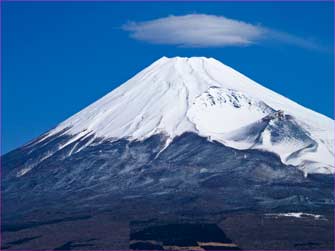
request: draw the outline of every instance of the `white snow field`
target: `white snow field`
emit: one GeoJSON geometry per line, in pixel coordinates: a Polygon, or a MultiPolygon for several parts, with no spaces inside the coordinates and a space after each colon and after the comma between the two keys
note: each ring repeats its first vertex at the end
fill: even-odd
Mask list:
{"type": "Polygon", "coordinates": [[[306,173],[334,173],[334,156],[333,152],[334,136],[334,120],[304,107],[264,87],[231,68],[212,58],[198,57],[185,58],[179,57],[170,58],[162,57],[116,89],[63,122],[49,132],[48,137],[63,130],[68,134],[73,135],[72,139],[63,147],[86,135],[93,135],[97,138],[142,140],[156,134],[162,133],[168,136],[167,145],[171,142],[173,138],[186,132],[193,132],[231,147],[239,149],[246,149],[253,148],[273,152],[279,155],[283,163],[294,165],[306,173]]]}

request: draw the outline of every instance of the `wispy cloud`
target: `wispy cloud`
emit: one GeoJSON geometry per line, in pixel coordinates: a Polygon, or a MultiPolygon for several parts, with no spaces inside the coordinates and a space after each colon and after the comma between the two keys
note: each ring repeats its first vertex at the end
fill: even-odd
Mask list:
{"type": "Polygon", "coordinates": [[[156,44],[168,44],[186,47],[214,47],[237,46],[246,46],[268,40],[284,43],[306,48],[317,49],[320,47],[314,42],[297,36],[258,25],[253,24],[220,16],[201,14],[190,14],[182,16],[170,16],[143,22],[130,22],[122,26],[124,30],[130,32],[130,36],[135,39],[156,44]]]}

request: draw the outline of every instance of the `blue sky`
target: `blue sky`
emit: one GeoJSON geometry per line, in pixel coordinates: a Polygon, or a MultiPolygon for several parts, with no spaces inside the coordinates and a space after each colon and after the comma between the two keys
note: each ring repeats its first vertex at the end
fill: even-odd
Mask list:
{"type": "Polygon", "coordinates": [[[2,2],[2,152],[6,152],[15,148],[40,135],[110,91],[162,56],[202,56],[213,57],[232,67],[263,85],[329,117],[333,117],[333,56],[333,6],[331,2],[294,3],[248,2],[194,3],[122,3],[114,2],[80,3],[70,2],[46,3],[2,2]],[[199,26],[196,38],[191,30],[194,25],[199,26]],[[208,22],[212,28],[209,32],[203,24],[208,22]],[[201,13],[204,19],[200,24],[196,22],[201,13]]]}

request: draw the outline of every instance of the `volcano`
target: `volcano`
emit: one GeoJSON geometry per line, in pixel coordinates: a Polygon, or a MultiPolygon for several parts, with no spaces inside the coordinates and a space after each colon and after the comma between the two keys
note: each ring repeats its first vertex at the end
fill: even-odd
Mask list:
{"type": "MultiPolygon", "coordinates": [[[[264,87],[231,68],[212,58],[197,57],[185,58],[179,57],[171,58],[163,57],[108,94],[58,125],[51,130],[21,147],[2,156],[2,223],[7,247],[38,248],[44,247],[50,249],[58,247],[51,241],[31,239],[37,234],[39,239],[44,226],[57,226],[66,222],[78,222],[107,214],[115,217],[110,222],[131,222],[151,219],[173,221],[191,220],[217,222],[223,216],[244,212],[265,215],[285,214],[296,212],[329,214],[333,208],[334,140],[334,120],[302,106],[264,87]],[[34,236],[25,237],[22,243],[10,242],[23,232],[34,236]]],[[[106,245],[110,249],[128,249],[116,244],[73,244],[72,239],[67,248],[84,247],[102,248],[106,245]]],[[[240,240],[241,246],[246,248],[255,247],[240,240]]],[[[324,243],[315,246],[308,244],[310,248],[322,248],[324,243]]],[[[280,248],[293,247],[290,243],[280,248]]],[[[100,223],[95,228],[103,228],[100,223]]]]}

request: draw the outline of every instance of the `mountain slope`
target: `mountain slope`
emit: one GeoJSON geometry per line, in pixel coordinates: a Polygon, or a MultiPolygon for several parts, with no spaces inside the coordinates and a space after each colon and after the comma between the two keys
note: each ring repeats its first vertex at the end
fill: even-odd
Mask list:
{"type": "Polygon", "coordinates": [[[257,150],[237,150],[226,146],[218,142],[212,142],[194,133],[185,133],[180,136],[175,137],[165,150],[161,151],[167,135],[156,135],[141,141],[97,139],[90,145],[75,153],[71,150],[76,144],[85,145],[80,139],[70,144],[46,158],[38,159],[40,152],[52,152],[55,146],[62,145],[71,138],[67,135],[54,135],[42,142],[35,142],[8,154],[3,159],[4,170],[2,179],[3,211],[6,221],[12,222],[35,211],[39,212],[64,210],[68,213],[78,210],[105,210],[115,207],[124,207],[135,199],[148,200],[152,203],[159,200],[177,201],[163,209],[168,212],[182,211],[186,207],[196,207],[207,212],[244,209],[264,211],[273,210],[312,210],[330,206],[333,198],[332,176],[311,174],[306,178],[301,171],[292,166],[284,165],[275,154],[257,150]],[[20,169],[27,161],[27,156],[37,159],[32,169],[24,175],[17,176],[20,169]],[[209,195],[214,206],[201,203],[207,199],[209,195]],[[189,197],[199,198],[187,202],[189,197]]]}
{"type": "MultiPolygon", "coordinates": [[[[191,58],[169,58],[163,57],[105,96],[65,121],[49,132],[42,140],[61,132],[70,136],[69,141],[59,146],[59,150],[80,139],[87,141],[81,148],[74,147],[73,151],[79,151],[91,144],[96,138],[142,140],[157,134],[163,134],[167,136],[164,148],[169,145],[173,138],[186,132],[194,132],[200,135],[238,149],[257,148],[277,153],[285,164],[292,164],[308,173],[334,173],[333,166],[334,161],[333,150],[334,137],[333,130],[333,120],[306,108],[260,85],[229,67],[212,58],[195,57],[191,58]],[[244,128],[243,135],[248,134],[244,129],[276,111],[281,111],[286,115],[292,116],[296,130],[301,131],[313,142],[313,147],[307,147],[304,142],[287,140],[274,144],[269,144],[253,142],[242,147],[241,142],[234,142],[230,134],[244,128]],[[290,161],[286,160],[290,155],[290,161]]],[[[21,170],[22,176],[30,168],[21,170]]],[[[266,138],[267,129],[261,137],[266,138]]],[[[278,129],[277,133],[286,133],[278,129]]]]}

